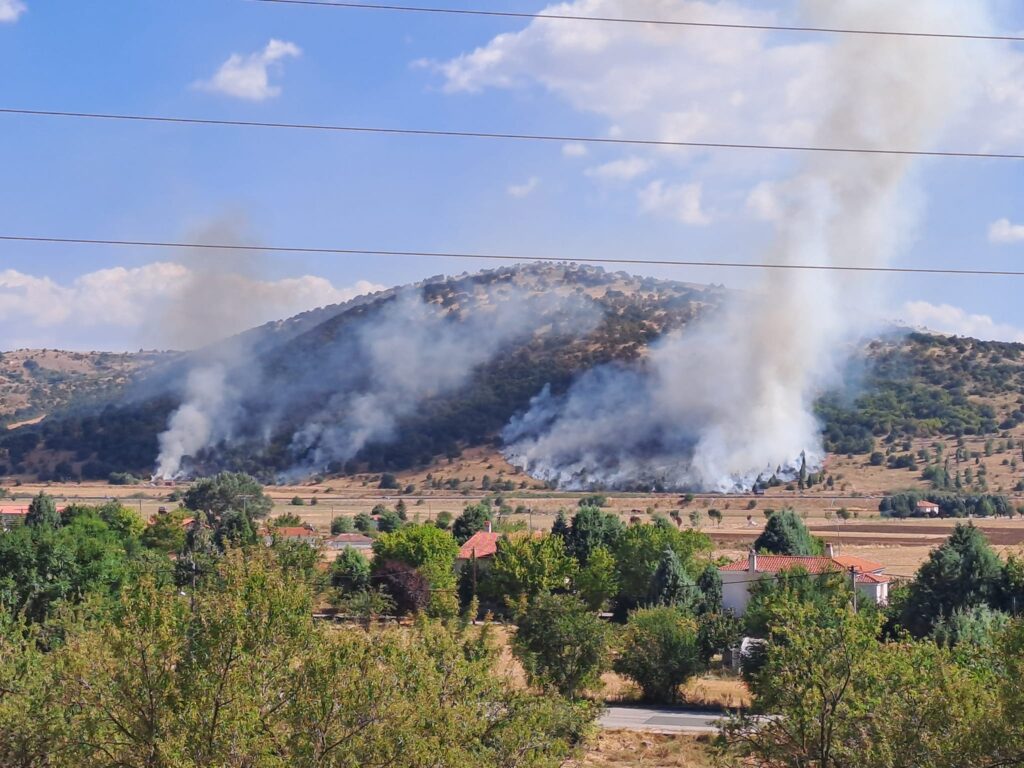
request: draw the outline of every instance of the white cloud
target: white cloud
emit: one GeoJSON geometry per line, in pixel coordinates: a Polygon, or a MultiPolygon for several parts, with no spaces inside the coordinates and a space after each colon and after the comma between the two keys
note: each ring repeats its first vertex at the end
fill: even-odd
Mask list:
{"type": "Polygon", "coordinates": [[[661,180],[655,180],[638,193],[641,209],[645,212],[665,215],[689,225],[708,225],[712,219],[702,210],[702,186],[698,183],[692,183],[673,185],[667,184],[661,180]]]}
{"type": "Polygon", "coordinates": [[[746,207],[749,213],[755,218],[762,221],[778,221],[782,215],[782,205],[778,194],[777,185],[771,182],[761,182],[750,191],[746,199],[746,207]]]}
{"type": "Polygon", "coordinates": [[[286,58],[295,58],[301,56],[301,49],[293,43],[272,39],[263,50],[244,56],[234,52],[209,80],[197,82],[195,86],[201,89],[251,101],[262,101],[281,94],[281,87],[270,83],[270,67],[277,65],[286,58]]]}
{"type": "Polygon", "coordinates": [[[584,144],[577,142],[571,142],[563,145],[562,148],[562,154],[567,157],[585,157],[588,153],[588,149],[584,144]]]}
{"type": "Polygon", "coordinates": [[[961,308],[946,304],[932,304],[926,301],[915,301],[904,304],[902,315],[906,322],[913,327],[924,328],[944,334],[965,336],[987,340],[1024,342],[1024,330],[1007,324],[998,323],[990,315],[970,314],[961,308]]]}
{"type": "Polygon", "coordinates": [[[521,199],[530,196],[538,187],[541,180],[537,177],[532,177],[522,184],[514,184],[507,187],[507,193],[512,197],[521,199]]]}
{"type": "Polygon", "coordinates": [[[605,180],[617,180],[628,181],[644,174],[653,166],[649,160],[634,156],[609,162],[600,166],[588,169],[585,173],[593,178],[605,180]]]}
{"type": "Polygon", "coordinates": [[[0,23],[14,23],[28,9],[23,0],[0,0],[0,23]]]}
{"type": "Polygon", "coordinates": [[[1024,225],[1011,223],[1008,219],[1004,218],[994,222],[990,227],[989,232],[989,241],[993,243],[1014,243],[1024,241],[1024,225]]]}
{"type": "MultiPolygon", "coordinates": [[[[577,111],[602,118],[609,136],[733,143],[806,144],[843,138],[819,134],[836,92],[828,64],[833,38],[774,35],[767,31],[730,29],[726,45],[721,30],[626,24],[573,24],[540,18],[517,32],[499,34],[477,48],[447,61],[426,63],[443,77],[445,91],[472,93],[492,89],[542,88],[577,111]]],[[[932,146],[987,150],[1017,145],[1024,137],[1024,51],[997,43],[984,49],[986,75],[970,82],[963,112],[944,136],[935,136],[932,146]]],[[[783,153],[728,152],[693,149],[651,149],[644,154],[664,176],[677,171],[682,179],[700,171],[708,198],[744,201],[739,189],[790,175],[794,156],[783,153]]],[[[570,15],[662,17],[733,24],[773,24],[795,20],[774,4],[732,0],[567,0],[547,4],[547,12],[570,15]]],[[[941,5],[950,29],[988,32],[984,3],[947,2],[941,5]]],[[[818,0],[798,4],[809,23],[829,15],[835,7],[868,7],[871,3],[818,0]]],[[[869,144],[874,139],[872,114],[851,115],[849,140],[869,144]]],[[[952,53],[964,57],[963,72],[977,71],[978,47],[965,47],[952,53]]],[[[891,22],[891,10],[882,2],[875,12],[878,27],[891,22]]]]}
{"type": "MultiPolygon", "coordinates": [[[[185,305],[188,291],[194,291],[197,279],[206,281],[207,277],[181,264],[170,262],[157,262],[134,268],[115,267],[87,273],[68,283],[61,283],[45,276],[36,276],[13,270],[0,271],[0,320],[7,333],[46,341],[45,346],[58,346],[62,337],[77,336],[84,329],[94,329],[92,337],[99,340],[107,336],[126,339],[125,346],[161,346],[164,340],[160,326],[175,307],[185,305]],[[125,335],[124,331],[139,332],[143,337],[125,335]]],[[[362,280],[350,287],[337,287],[325,278],[310,275],[276,280],[261,280],[237,274],[212,275],[230,295],[243,297],[246,304],[255,309],[255,314],[240,316],[234,325],[219,327],[217,331],[227,335],[245,330],[251,324],[284,318],[317,307],[341,302],[383,288],[362,280]]]]}

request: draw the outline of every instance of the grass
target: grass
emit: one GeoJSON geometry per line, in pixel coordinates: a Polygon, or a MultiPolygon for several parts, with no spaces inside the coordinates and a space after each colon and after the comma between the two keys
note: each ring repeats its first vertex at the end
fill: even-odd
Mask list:
{"type": "Polygon", "coordinates": [[[714,765],[709,736],[665,735],[613,730],[599,732],[594,738],[585,754],[574,764],[580,768],[710,768],[714,765]]]}

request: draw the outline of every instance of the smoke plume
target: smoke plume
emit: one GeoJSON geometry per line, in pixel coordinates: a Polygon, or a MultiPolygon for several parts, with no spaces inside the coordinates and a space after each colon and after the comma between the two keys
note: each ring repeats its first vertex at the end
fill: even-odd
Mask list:
{"type": "MultiPolygon", "coordinates": [[[[760,286],[693,331],[670,334],[653,347],[640,368],[606,367],[585,373],[562,397],[545,390],[504,432],[507,458],[530,473],[568,488],[665,486],[726,491],[749,486],[760,475],[798,462],[803,453],[811,466],[824,453],[812,403],[824,388],[836,382],[845,343],[862,335],[880,289],[873,279],[857,274],[779,270],[767,272],[760,286]]],[[[965,94],[980,65],[975,51],[953,41],[849,35],[832,42],[825,60],[831,86],[813,143],[823,146],[927,149],[949,121],[967,106],[965,94]]],[[[759,260],[792,264],[886,265],[912,235],[918,195],[911,182],[912,159],[903,155],[808,154],[795,176],[769,190],[777,236],[759,260]]],[[[815,0],[804,3],[808,25],[872,29],[984,29],[983,4],[933,0],[881,3],[864,0],[815,0]]]]}

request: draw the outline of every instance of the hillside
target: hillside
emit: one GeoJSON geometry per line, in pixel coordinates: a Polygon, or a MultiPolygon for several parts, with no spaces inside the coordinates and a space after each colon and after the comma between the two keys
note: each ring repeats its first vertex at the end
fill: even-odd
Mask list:
{"type": "MultiPolygon", "coordinates": [[[[146,475],[165,460],[158,437],[183,401],[210,439],[193,445],[184,419],[173,470],[202,474],[225,468],[248,471],[268,481],[297,481],[314,475],[393,472],[420,475],[471,448],[497,449],[501,431],[545,389],[557,397],[584,373],[605,364],[641,369],[653,342],[712,315],[731,295],[721,288],[636,277],[585,266],[544,264],[427,280],[254,329],[228,342],[154,366],[157,358],[46,353],[39,360],[66,359],[64,377],[32,415],[50,414],[42,423],[25,425],[0,436],[0,473],[58,479],[103,479],[116,470],[146,475]],[[207,387],[197,390],[196,372],[207,387]]],[[[901,332],[877,340],[852,353],[844,388],[821,397],[816,408],[831,456],[827,467],[865,467],[881,488],[910,484],[933,459],[924,456],[935,441],[955,451],[958,437],[970,443],[1013,436],[1024,422],[1024,346],[901,332]]],[[[0,407],[14,414],[21,393],[3,391],[0,407]]],[[[810,484],[826,483],[825,472],[807,478],[810,484]]],[[[21,383],[34,374],[22,362],[21,383]]],[[[20,358],[7,354],[8,368],[20,358]]]]}
{"type": "Polygon", "coordinates": [[[55,350],[20,349],[0,353],[0,429],[11,429],[28,422],[36,421],[68,407],[113,398],[135,377],[169,357],[168,353],[140,351],[136,353],[86,352],[70,352],[55,350]]]}

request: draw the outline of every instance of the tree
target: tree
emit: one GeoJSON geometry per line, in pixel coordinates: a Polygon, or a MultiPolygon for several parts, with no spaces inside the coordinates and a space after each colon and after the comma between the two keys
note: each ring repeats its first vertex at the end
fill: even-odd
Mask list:
{"type": "Polygon", "coordinates": [[[578,560],[581,565],[586,565],[593,550],[600,547],[612,550],[625,529],[617,515],[604,512],[596,506],[581,506],[577,514],[573,516],[571,525],[565,538],[567,551],[578,560]]]}
{"type": "Polygon", "coordinates": [[[41,491],[31,500],[25,520],[26,525],[35,528],[43,528],[58,529],[61,524],[61,517],[57,510],[54,498],[41,491]]]}
{"type": "Polygon", "coordinates": [[[780,555],[799,556],[820,555],[823,550],[822,542],[810,534],[802,520],[790,509],[783,509],[770,516],[767,521],[764,529],[752,546],[757,551],[780,555]]]}
{"type": "Polygon", "coordinates": [[[373,542],[374,561],[389,562],[401,562],[419,570],[426,578],[432,589],[453,589],[455,584],[454,564],[460,548],[450,533],[443,531],[432,525],[424,524],[407,526],[393,532],[384,533],[373,542]]]}
{"type": "Polygon", "coordinates": [[[265,493],[260,483],[252,476],[242,473],[222,472],[210,478],[203,478],[192,485],[184,495],[183,504],[188,509],[206,514],[210,525],[230,511],[240,512],[252,519],[258,519],[266,516],[272,510],[273,502],[265,493]]]}
{"type": "Polygon", "coordinates": [[[552,526],[551,534],[562,538],[567,541],[570,533],[570,526],[569,521],[564,510],[559,510],[552,526]]]}
{"type": "Polygon", "coordinates": [[[332,518],[330,529],[331,535],[336,535],[344,533],[350,533],[354,530],[353,519],[346,516],[332,518]]]}
{"type": "Polygon", "coordinates": [[[940,617],[950,616],[956,611],[982,606],[998,607],[1004,568],[998,557],[988,544],[981,531],[972,525],[958,524],[946,542],[931,552],[926,562],[922,565],[910,587],[900,620],[904,627],[917,637],[929,634],[940,617]]]}
{"type": "Polygon", "coordinates": [[[434,522],[435,526],[442,530],[449,531],[451,528],[453,517],[451,513],[447,511],[442,511],[437,514],[434,522]]]}
{"type": "Polygon", "coordinates": [[[637,610],[631,613],[623,633],[620,653],[614,664],[615,671],[635,681],[641,688],[646,701],[657,703],[676,703],[679,697],[679,687],[702,668],[696,621],[675,607],[663,606],[637,610]]]}
{"type": "Polygon", "coordinates": [[[653,576],[648,603],[651,605],[676,607],[686,612],[691,612],[699,601],[699,592],[694,582],[685,571],[676,553],[670,546],[666,546],[653,576]]]}
{"type": "Polygon", "coordinates": [[[186,538],[185,520],[191,517],[191,513],[184,509],[176,509],[169,512],[158,514],[155,519],[143,532],[141,536],[141,541],[144,546],[157,552],[170,553],[180,552],[184,546],[186,538]]]}
{"type": "Polygon", "coordinates": [[[371,576],[371,587],[380,589],[387,593],[394,602],[396,610],[399,614],[418,613],[424,611],[430,602],[431,592],[429,582],[416,568],[401,562],[388,561],[374,564],[371,576]]]}
{"type": "Polygon", "coordinates": [[[596,508],[602,508],[608,505],[608,500],[606,496],[602,494],[592,494],[580,498],[578,502],[578,507],[583,508],[587,507],[596,508]]]}
{"type": "Polygon", "coordinates": [[[330,579],[331,585],[345,594],[363,591],[370,586],[371,570],[370,563],[363,554],[351,547],[344,547],[330,566],[330,579]]]}
{"type": "Polygon", "coordinates": [[[354,518],[354,525],[355,529],[365,534],[369,534],[371,532],[376,530],[376,523],[368,513],[360,512],[354,518]]]}
{"type": "MultiPolygon", "coordinates": [[[[717,527],[721,526],[723,519],[723,515],[721,511],[715,508],[708,509],[708,515],[709,519],[713,521],[717,527]]],[[[748,509],[752,509],[753,507],[748,506],[748,509]]],[[[754,501],[755,506],[757,501],[752,500],[750,501],[754,501]]]]}
{"type": "Polygon", "coordinates": [[[452,532],[459,544],[463,544],[476,533],[483,530],[491,519],[492,512],[489,505],[480,504],[466,506],[461,514],[455,520],[452,526],[452,532]]]}
{"type": "Polygon", "coordinates": [[[270,521],[271,528],[290,527],[298,527],[302,525],[302,520],[298,515],[291,513],[286,513],[273,518],[270,521]]]}
{"type": "Polygon", "coordinates": [[[532,684],[555,690],[569,699],[574,699],[587,690],[594,690],[599,687],[601,674],[608,666],[608,630],[606,625],[574,595],[542,595],[535,598],[517,618],[517,630],[512,642],[513,652],[523,665],[532,684]]]}
{"type": "Polygon", "coordinates": [[[397,478],[394,474],[386,472],[381,475],[379,486],[380,489],[391,490],[396,490],[400,488],[397,478]]]}
{"type": "Polygon", "coordinates": [[[617,564],[620,589],[616,602],[616,611],[623,620],[629,610],[643,603],[649,598],[652,580],[666,547],[670,547],[675,553],[683,567],[692,579],[699,574],[704,565],[697,562],[697,555],[709,552],[712,547],[710,539],[703,533],[691,530],[679,531],[672,525],[630,525],[618,539],[612,552],[617,564]]]}
{"type": "Polygon", "coordinates": [[[614,557],[607,548],[599,547],[592,551],[587,564],[579,569],[575,579],[575,591],[591,610],[598,611],[604,609],[612,598],[618,593],[618,586],[617,567],[614,557]]]}
{"type": "Polygon", "coordinates": [[[302,497],[298,496],[294,496],[289,503],[293,506],[305,506],[305,502],[302,497]]]}
{"type": "Polygon", "coordinates": [[[378,518],[376,524],[378,530],[383,533],[390,533],[399,530],[403,524],[401,517],[393,510],[387,509],[378,518]]]}
{"type": "Polygon", "coordinates": [[[544,536],[512,535],[499,539],[494,560],[487,578],[487,592],[498,600],[516,601],[523,597],[532,598],[558,590],[567,590],[576,572],[577,563],[566,551],[563,539],[555,536],[544,536]]]}
{"type": "Polygon", "coordinates": [[[700,594],[698,609],[701,614],[708,613],[712,614],[720,612],[722,608],[723,590],[721,575],[717,565],[709,562],[702,571],[697,581],[697,588],[700,594]]]}

